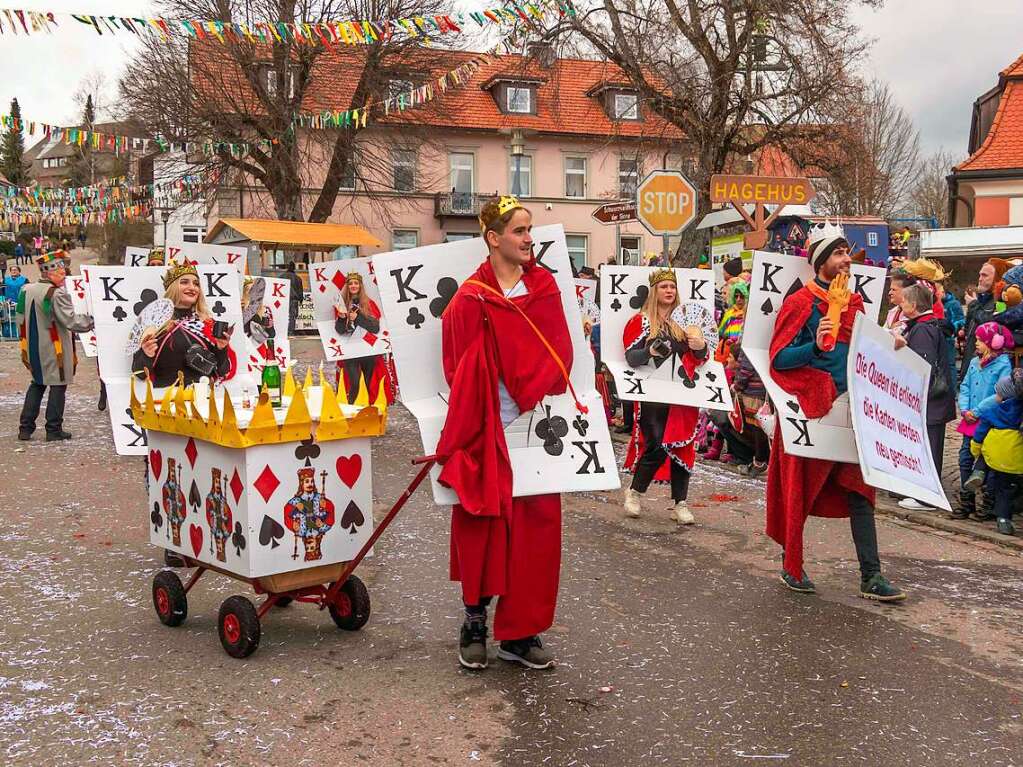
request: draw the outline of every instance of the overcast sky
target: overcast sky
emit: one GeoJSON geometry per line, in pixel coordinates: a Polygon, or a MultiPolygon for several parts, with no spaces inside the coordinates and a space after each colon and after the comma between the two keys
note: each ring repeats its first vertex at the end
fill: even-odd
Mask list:
{"type": "MultiPolygon", "coordinates": [[[[996,83],[998,71],[1023,54],[1023,3],[1019,0],[983,0],[969,4],[963,0],[889,0],[881,11],[858,10],[857,17],[866,34],[875,40],[870,60],[863,64],[868,71],[887,81],[918,127],[925,150],[930,151],[942,146],[957,154],[966,154],[972,100],[996,83]]],[[[0,112],[6,113],[12,96],[18,98],[24,118],[59,124],[73,123],[79,115],[71,97],[83,75],[99,70],[114,84],[132,45],[127,34],[97,36],[91,28],[69,19],[63,20],[60,28],[51,35],[12,36],[6,33],[0,37],[0,112]]],[[[50,0],[44,3],[21,0],[19,8],[109,15],[148,16],[149,3],[129,0],[50,0]]],[[[468,9],[487,3],[460,0],[454,4],[468,9]]]]}

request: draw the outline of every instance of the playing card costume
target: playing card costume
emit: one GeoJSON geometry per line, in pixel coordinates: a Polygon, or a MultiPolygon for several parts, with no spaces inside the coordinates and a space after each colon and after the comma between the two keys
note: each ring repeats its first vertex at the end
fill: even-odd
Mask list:
{"type": "MultiPolygon", "coordinates": [[[[808,516],[849,517],[861,572],[861,595],[868,596],[866,587],[881,578],[874,517],[874,490],[864,482],[859,466],[855,464],[800,457],[786,453],[778,421],[769,463],[767,486],[767,534],[784,548],[783,581],[793,590],[811,592],[815,589],[803,570],[803,528],[808,516]]],[[[820,277],[822,267],[838,247],[848,249],[848,244],[840,232],[825,232],[809,243],[808,258],[818,276],[787,297],[778,314],[769,350],[774,381],[795,398],[808,419],[817,419],[827,414],[838,395],[846,390],[846,366],[855,315],[865,310],[861,296],[853,292],[840,315],[834,347],[827,352],[819,348],[816,341],[818,326],[829,310],[829,284],[820,277]]],[[[884,580],[884,588],[897,592],[884,580]]]]}
{"type": "Polygon", "coordinates": [[[531,411],[544,397],[565,392],[572,361],[572,350],[560,292],[551,274],[532,261],[524,266],[520,282],[508,291],[503,290],[488,259],[459,288],[442,316],[442,342],[444,373],[451,387],[447,418],[437,447],[441,483],[455,490],[460,502],[452,509],[450,578],[461,582],[465,606],[485,606],[491,597],[498,597],[493,636],[501,641],[537,636],[552,625],[558,591],[561,548],[561,496],[554,494],[512,498],[512,470],[503,427],[521,412],[531,411]]]}
{"type": "Polygon", "coordinates": [[[34,431],[44,392],[50,387],[46,411],[46,427],[47,439],[63,439],[67,433],[63,431],[63,417],[67,385],[71,383],[77,364],[72,333],[92,330],[93,320],[87,315],[75,314],[70,296],[63,284],[55,284],[50,277],[68,268],[68,256],[61,250],[40,255],[36,260],[41,278],[39,282],[24,285],[19,294],[16,307],[16,323],[19,330],[19,342],[22,362],[30,373],[31,381],[27,390],[20,419],[19,438],[27,441],[34,431]]]}
{"type": "Polygon", "coordinates": [[[322,559],[321,545],[323,536],[333,528],[335,517],[334,504],[321,492],[316,492],[315,471],[313,467],[304,467],[298,470],[298,487],[296,493],[287,503],[284,508],[284,525],[295,535],[296,547],[294,557],[297,558],[297,547],[299,538],[303,541],[304,555],[304,562],[322,559]]]}
{"type": "MultiPolygon", "coordinates": [[[[381,311],[375,302],[367,296],[362,288],[363,278],[359,272],[352,272],[347,275],[339,304],[334,306],[335,330],[339,335],[350,336],[358,331],[362,332],[368,343],[374,344],[380,331],[381,311]],[[350,294],[352,283],[359,283],[360,289],[356,297],[350,294]],[[349,318],[349,312],[353,308],[357,312],[354,319],[349,318]]],[[[349,404],[353,404],[359,391],[360,380],[365,380],[370,401],[376,401],[380,386],[384,386],[389,405],[393,401],[385,355],[375,354],[359,357],[343,359],[338,369],[338,377],[342,376],[349,404]]]]}
{"type": "MultiPolygon", "coordinates": [[[[185,385],[195,384],[204,376],[223,380],[233,377],[237,368],[236,355],[230,347],[217,348],[213,334],[213,319],[206,314],[204,301],[200,295],[199,301],[190,308],[174,307],[173,318],[157,331],[157,350],[152,358],[141,348],[134,352],[132,369],[139,378],[150,374],[154,388],[170,386],[178,379],[179,373],[183,375],[185,385]]],[[[164,277],[163,282],[168,298],[172,297],[174,283],[186,275],[199,275],[193,264],[171,266],[164,277]]]]}
{"type": "Polygon", "coordinates": [[[232,532],[233,520],[233,515],[223,491],[221,470],[214,467],[211,471],[211,490],[205,501],[206,518],[215,552],[216,559],[222,562],[226,561],[226,543],[232,532]]]}
{"type": "MultiPolygon", "coordinates": [[[[632,485],[626,492],[626,511],[633,516],[638,515],[638,502],[633,493],[644,494],[652,480],[659,483],[670,482],[672,498],[676,504],[682,503],[683,518],[677,520],[687,524],[693,521],[684,504],[687,497],[690,474],[695,460],[695,435],[699,411],[695,407],[652,402],[633,403],[638,410],[626,456],[625,469],[634,473],[632,485]]],[[[646,307],[630,319],[623,332],[626,362],[634,369],[646,365],[679,364],[685,377],[692,379],[696,369],[708,359],[708,348],[691,349],[683,330],[671,318],[665,318],[657,333],[652,333],[651,320],[646,307]],[[653,353],[659,343],[664,351],[658,356],[653,353]]],[[[656,286],[662,282],[677,282],[673,269],[662,269],[652,273],[649,278],[650,290],[646,303],[656,302],[656,286]]]]}

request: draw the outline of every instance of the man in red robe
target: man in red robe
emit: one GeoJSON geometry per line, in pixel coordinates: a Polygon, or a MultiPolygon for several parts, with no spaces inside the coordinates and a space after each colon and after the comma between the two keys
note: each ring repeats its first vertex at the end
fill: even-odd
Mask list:
{"type": "Polygon", "coordinates": [[[513,197],[487,203],[479,217],[490,256],[458,290],[442,317],[444,371],[451,388],[446,422],[436,449],[442,468],[438,481],[454,490],[461,502],[453,507],[451,533],[451,579],[461,581],[466,618],[461,630],[459,660],[465,668],[481,669],[487,667],[487,605],[498,596],[493,636],[501,642],[497,657],[536,669],[553,667],[554,661],[538,636],[553,623],[559,580],[561,545],[561,511],[559,494],[512,498],[512,468],[503,429],[521,413],[531,411],[544,397],[565,392],[572,360],[571,343],[559,291],[552,275],[532,259],[531,216],[513,197]]]}
{"type": "MultiPolygon", "coordinates": [[[[881,573],[874,515],[874,489],[865,484],[858,464],[799,457],[785,452],[779,419],[769,465],[767,487],[767,534],[784,547],[782,581],[790,590],[812,594],[816,589],[803,568],[803,529],[807,516],[849,517],[861,573],[860,595],[865,598],[884,602],[904,600],[906,594],[889,583],[881,573]]],[[[770,347],[772,377],[782,389],[795,397],[807,417],[814,420],[828,414],[837,396],[846,390],[846,367],[855,313],[864,311],[862,298],[855,292],[841,314],[837,329],[828,317],[828,291],[831,281],[841,274],[848,274],[851,262],[849,245],[840,232],[817,233],[808,245],[807,256],[817,277],[785,299],[778,315],[770,347]],[[828,335],[835,339],[833,345],[827,342],[828,335]]]]}

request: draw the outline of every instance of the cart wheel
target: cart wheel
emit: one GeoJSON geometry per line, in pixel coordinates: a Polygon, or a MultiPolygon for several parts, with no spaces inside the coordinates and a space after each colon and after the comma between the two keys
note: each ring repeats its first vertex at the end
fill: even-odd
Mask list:
{"type": "Polygon", "coordinates": [[[347,631],[355,631],[361,629],[367,622],[370,616],[370,600],[368,592],[362,580],[351,574],[338,592],[335,602],[328,606],[330,614],[336,625],[340,628],[347,631]]]}
{"type": "Polygon", "coordinates": [[[231,596],[222,603],[219,613],[218,622],[219,637],[225,650],[231,657],[244,658],[250,655],[258,648],[261,632],[259,619],[255,608],[251,601],[241,596],[231,596]]]}
{"type": "Polygon", "coordinates": [[[181,625],[187,617],[187,596],[180,579],[175,573],[169,570],[162,570],[155,575],[152,586],[152,592],[154,607],[161,622],[167,626],[174,627],[181,625]]]}
{"type": "Polygon", "coordinates": [[[293,601],[293,597],[283,596],[285,597],[280,597],[274,602],[274,607],[279,608],[284,608],[290,605],[293,601]]]}

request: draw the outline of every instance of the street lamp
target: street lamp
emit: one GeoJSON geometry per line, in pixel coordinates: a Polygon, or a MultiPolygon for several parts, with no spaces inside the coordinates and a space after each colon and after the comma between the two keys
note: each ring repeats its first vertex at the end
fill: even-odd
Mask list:
{"type": "Polygon", "coordinates": [[[155,210],[160,214],[160,218],[163,225],[163,239],[162,244],[165,249],[167,246],[167,226],[170,218],[175,208],[167,207],[160,207],[155,210]]]}
{"type": "Polygon", "coordinates": [[[514,173],[512,183],[511,195],[518,196],[522,195],[521,180],[521,166],[522,158],[525,152],[525,142],[523,132],[517,129],[512,132],[511,143],[511,154],[514,159],[514,173]]]}

